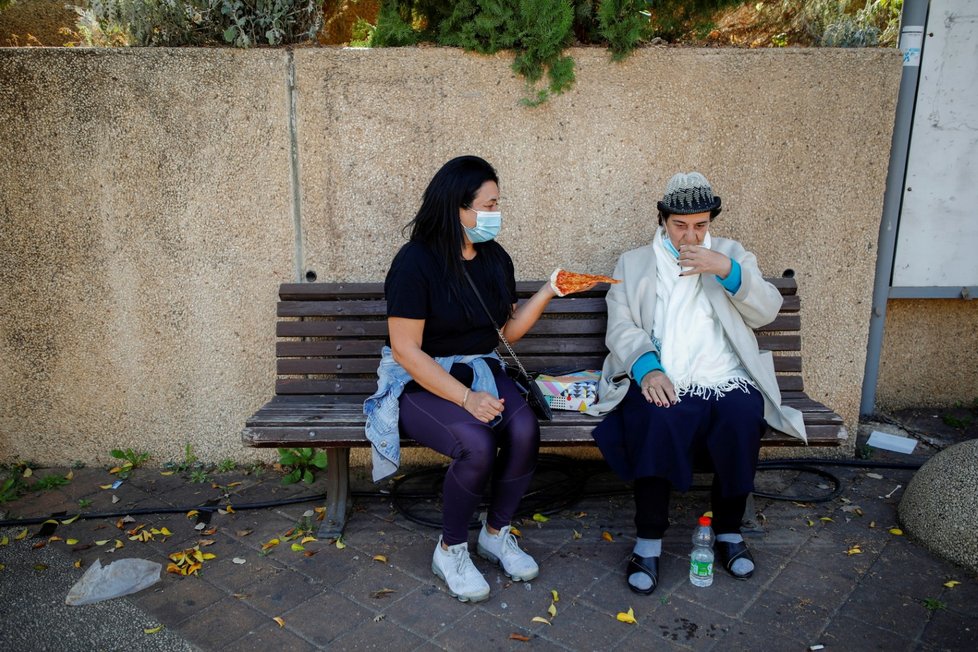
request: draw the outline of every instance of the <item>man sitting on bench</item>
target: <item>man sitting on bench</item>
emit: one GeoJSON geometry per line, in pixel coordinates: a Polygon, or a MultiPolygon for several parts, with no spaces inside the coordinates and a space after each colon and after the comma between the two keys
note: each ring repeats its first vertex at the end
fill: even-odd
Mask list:
{"type": "Polygon", "coordinates": [[[670,490],[688,491],[692,483],[694,455],[708,457],[715,472],[711,491],[716,561],[738,580],[751,577],[755,565],[739,531],[748,497],[751,493],[765,421],[779,431],[806,440],[803,418],[798,411],[782,405],[771,352],[760,352],[752,329],[775,320],[783,301],[779,290],[763,279],[754,257],[738,241],[710,237],[709,225],[720,211],[720,201],[703,175],[695,172],[673,176],[659,205],[658,226],[649,245],[622,254],[613,275],[622,282],[611,287],[607,294],[608,324],[606,343],[610,352],[604,363],[598,403],[588,413],[607,415],[592,434],[611,468],[625,480],[634,483],[637,541],[627,566],[626,581],[633,592],[649,595],[658,584],[662,536],[667,528],[670,490]]]}

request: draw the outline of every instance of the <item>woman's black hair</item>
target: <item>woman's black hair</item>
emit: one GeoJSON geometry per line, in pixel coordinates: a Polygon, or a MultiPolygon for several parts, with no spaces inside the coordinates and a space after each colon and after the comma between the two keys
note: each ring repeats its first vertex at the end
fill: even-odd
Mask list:
{"type": "MultiPolygon", "coordinates": [[[[451,294],[462,302],[467,315],[471,315],[477,307],[479,313],[484,312],[480,305],[473,306],[463,299],[462,287],[469,285],[465,279],[461,253],[464,233],[459,217],[459,208],[469,208],[482,185],[488,181],[499,183],[497,173],[489,163],[480,157],[470,155],[457,157],[444,164],[433,177],[423,194],[422,203],[415,217],[405,228],[410,230],[410,240],[424,244],[443,261],[451,294]]],[[[490,270],[490,277],[497,280],[488,288],[478,289],[494,314],[510,314],[511,306],[506,286],[504,254],[501,246],[494,241],[475,244],[477,255],[490,270]]]]}

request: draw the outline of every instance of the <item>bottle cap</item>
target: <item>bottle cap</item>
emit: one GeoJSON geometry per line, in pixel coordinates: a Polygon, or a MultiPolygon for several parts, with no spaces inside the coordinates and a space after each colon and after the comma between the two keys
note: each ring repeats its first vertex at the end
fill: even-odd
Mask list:
{"type": "Polygon", "coordinates": [[[698,522],[700,526],[710,526],[711,524],[711,518],[708,516],[700,516],[698,522]]]}

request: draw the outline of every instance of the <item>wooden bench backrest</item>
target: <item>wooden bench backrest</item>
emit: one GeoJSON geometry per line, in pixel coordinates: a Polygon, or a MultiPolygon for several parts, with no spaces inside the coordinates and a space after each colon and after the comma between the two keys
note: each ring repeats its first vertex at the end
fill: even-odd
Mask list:
{"type": "MultiPolygon", "coordinates": [[[[378,360],[387,335],[386,310],[382,284],[302,283],[281,285],[277,313],[277,369],[276,394],[281,395],[332,395],[344,401],[361,400],[375,391],[378,360]]],[[[604,342],[607,318],[604,289],[552,300],[542,318],[514,348],[528,370],[600,368],[607,351],[604,342]]],[[[776,352],[774,359],[780,387],[785,399],[803,391],[801,372],[800,304],[795,280],[791,278],[770,278],[785,298],[781,311],[775,322],[756,330],[760,348],[776,352]]],[[[522,301],[537,290],[543,282],[520,282],[516,287],[522,301]]]]}

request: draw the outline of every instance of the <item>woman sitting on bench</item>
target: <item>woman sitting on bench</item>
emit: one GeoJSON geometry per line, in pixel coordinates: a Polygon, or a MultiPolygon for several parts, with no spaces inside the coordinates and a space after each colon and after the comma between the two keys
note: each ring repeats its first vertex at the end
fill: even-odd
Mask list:
{"type": "Polygon", "coordinates": [[[709,460],[715,473],[711,492],[716,562],[739,580],[751,577],[755,563],[739,531],[753,483],[765,420],[774,428],[805,440],[804,424],[800,412],[782,405],[770,352],[760,353],[752,329],[774,321],[783,301],[778,289],[763,279],[754,256],[736,241],[709,236],[709,224],[719,214],[721,201],[701,173],[673,175],[658,206],[658,226],[650,244],[621,255],[613,276],[622,281],[607,293],[608,323],[606,342],[610,352],[605,361],[599,391],[600,402],[588,411],[594,415],[610,412],[592,433],[611,469],[633,484],[636,508],[637,541],[627,567],[626,581],[633,592],[650,595],[658,584],[662,536],[667,528],[670,490],[688,491],[692,483],[694,458],[709,460]]]}
{"type": "Polygon", "coordinates": [[[498,176],[492,167],[480,157],[464,156],[449,161],[435,175],[425,191],[421,206],[411,225],[410,241],[396,254],[385,281],[390,346],[383,349],[377,393],[366,401],[367,436],[372,442],[375,481],[394,473],[399,462],[398,432],[451,458],[443,486],[443,530],[432,560],[432,571],[447,584],[450,594],[465,602],[487,599],[490,587],[471,561],[468,549],[468,525],[491,477],[491,502],[476,546],[481,556],[498,564],[514,581],[531,580],[539,574],[538,564],[520,548],[509,525],[535,470],[540,437],[538,420],[504,370],[495,351],[498,342],[497,325],[511,343],[520,339],[536,322],[556,291],[547,283],[518,310],[513,263],[506,251],[493,240],[500,228],[498,176]]]}

